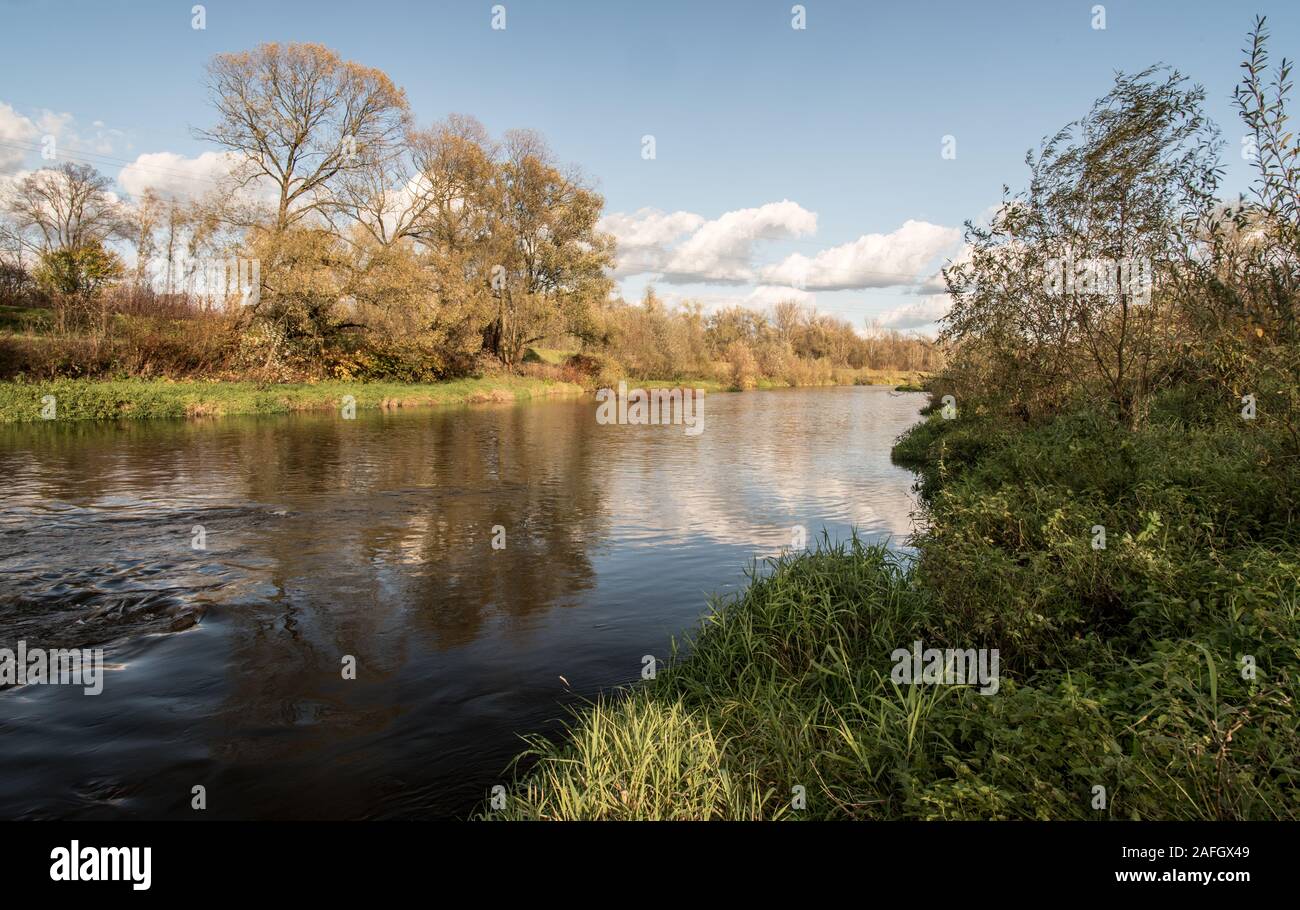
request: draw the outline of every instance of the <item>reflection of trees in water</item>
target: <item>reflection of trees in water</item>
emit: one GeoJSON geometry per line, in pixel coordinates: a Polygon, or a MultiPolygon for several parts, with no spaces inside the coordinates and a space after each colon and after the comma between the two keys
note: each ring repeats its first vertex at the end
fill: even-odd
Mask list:
{"type": "Polygon", "coordinates": [[[212,554],[192,550],[192,527],[201,523],[229,543],[234,537],[223,530],[241,525],[248,515],[222,466],[221,443],[208,422],[126,421],[111,423],[84,421],[19,425],[0,428],[0,474],[6,477],[5,509],[0,510],[0,573],[7,582],[0,586],[0,642],[22,638],[52,647],[107,645],[149,633],[172,631],[191,625],[212,593],[224,585],[222,574],[202,571],[213,562],[212,554]]]}
{"type": "MultiPolygon", "coordinates": [[[[677,570],[668,560],[701,552],[707,542],[763,546],[763,533],[784,546],[792,519],[805,519],[811,536],[821,515],[854,514],[855,503],[867,503],[888,515],[901,511],[909,497],[886,458],[890,441],[915,416],[914,407],[864,393],[818,391],[713,397],[703,437],[686,437],[679,428],[597,426],[591,401],[381,414],[363,411],[351,422],[335,413],[264,418],[27,428],[12,447],[0,431],[0,471],[13,478],[7,502],[30,528],[15,536],[14,560],[31,548],[55,568],[78,571],[130,562],[192,592],[215,583],[209,619],[220,634],[192,638],[185,679],[227,678],[205,690],[196,707],[213,725],[196,735],[196,752],[208,749],[242,780],[242,799],[271,813],[308,814],[316,793],[339,814],[364,814],[384,774],[424,781],[439,761],[451,767],[502,733],[505,693],[522,698],[521,641],[535,654],[549,645],[527,637],[547,610],[581,602],[594,584],[594,544],[615,536],[627,555],[646,542],[670,544],[647,555],[645,573],[677,570]],[[207,526],[209,551],[190,552],[190,523],[207,526]],[[54,499],[78,508],[68,518],[36,515],[54,499]],[[340,657],[357,656],[358,680],[342,681],[340,657]],[[492,526],[506,527],[507,549],[491,550],[492,526]],[[256,771],[266,761],[282,769],[273,782],[256,771]],[[487,647],[454,653],[477,640],[487,647]]],[[[0,514],[0,568],[4,563],[13,522],[0,514]]],[[[165,673],[155,680],[160,691],[172,691],[165,673]]]]}
{"type": "Polygon", "coordinates": [[[562,403],[468,410],[361,415],[354,421],[309,418],[288,429],[255,428],[239,437],[235,457],[247,483],[247,498],[287,511],[278,521],[258,525],[247,543],[276,593],[264,592],[226,611],[235,651],[229,664],[235,672],[227,702],[239,725],[302,723],[301,711],[334,729],[375,730],[392,719],[393,693],[366,695],[370,685],[389,686],[408,659],[475,641],[490,622],[510,628],[533,614],[573,602],[595,579],[587,548],[600,538],[604,512],[592,466],[589,409],[562,403]],[[356,655],[359,671],[357,682],[340,681],[341,655],[356,655]],[[506,549],[492,550],[492,527],[506,528],[506,549]],[[344,713],[336,699],[345,697],[350,708],[344,713]]]}

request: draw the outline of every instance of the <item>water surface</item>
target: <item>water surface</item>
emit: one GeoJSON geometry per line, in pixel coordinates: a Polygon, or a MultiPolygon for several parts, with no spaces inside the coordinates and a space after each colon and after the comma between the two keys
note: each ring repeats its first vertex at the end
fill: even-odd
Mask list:
{"type": "Polygon", "coordinates": [[[703,434],[690,437],[679,427],[598,426],[592,399],[420,410],[205,420],[0,426],[0,647],[103,646],[112,668],[98,697],[71,686],[32,685],[0,691],[0,817],[191,817],[191,787],[207,788],[207,818],[366,818],[466,816],[503,773],[525,733],[553,731],[569,705],[640,677],[643,655],[667,656],[669,640],[693,629],[713,593],[735,592],[747,563],[790,546],[794,525],[842,539],[855,526],[864,537],[902,543],[911,528],[912,475],[888,461],[893,440],[917,420],[922,396],[863,387],[708,395],[703,434]],[[343,656],[356,658],[357,680],[342,679],[343,656]],[[495,526],[504,528],[505,549],[492,549],[495,526]]]}

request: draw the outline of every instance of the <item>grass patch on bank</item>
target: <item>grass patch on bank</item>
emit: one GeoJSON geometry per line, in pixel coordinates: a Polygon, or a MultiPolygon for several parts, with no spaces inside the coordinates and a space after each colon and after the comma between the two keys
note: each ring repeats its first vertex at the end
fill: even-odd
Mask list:
{"type": "Polygon", "coordinates": [[[805,385],[784,379],[758,376],[745,388],[738,387],[733,381],[704,377],[625,379],[629,387],[654,388],[685,387],[703,389],[707,392],[713,392],[841,386],[853,385],[862,386],[892,386],[898,391],[921,391],[929,378],[929,374],[918,372],[904,372],[884,370],[846,370],[836,371],[836,376],[826,381],[805,385]]]}
{"type": "Polygon", "coordinates": [[[776,560],[734,599],[715,603],[686,656],[676,651],[655,680],[612,695],[574,717],[567,737],[531,740],[504,811],[483,810],[482,817],[552,819],[1297,819],[1300,815],[1300,544],[1293,519],[1300,472],[1282,437],[1243,421],[1196,422],[1174,412],[1137,431],[1124,430],[1088,411],[1076,411],[1035,427],[933,415],[900,441],[900,454],[923,470],[927,520],[913,564],[855,540],[776,560]],[[892,654],[918,640],[927,648],[998,648],[1000,687],[990,696],[969,685],[911,685],[891,680],[892,654]],[[1106,528],[1106,548],[1092,546],[1098,525],[1106,528]],[[801,786],[807,807],[793,804],[801,786]]]}
{"type": "Polygon", "coordinates": [[[553,348],[530,347],[526,351],[523,359],[524,363],[541,363],[554,366],[561,366],[577,352],[553,348]]]}
{"type": "Polygon", "coordinates": [[[67,379],[44,382],[0,382],[0,424],[41,420],[45,396],[54,396],[56,420],[72,420],[136,418],[164,418],[283,413],[341,408],[345,394],[355,397],[357,409],[394,408],[582,395],[584,390],[577,384],[529,377],[505,376],[462,379],[426,384],[367,382],[327,382],[296,384],[262,384],[247,382],[132,380],[111,381],[67,379]]]}

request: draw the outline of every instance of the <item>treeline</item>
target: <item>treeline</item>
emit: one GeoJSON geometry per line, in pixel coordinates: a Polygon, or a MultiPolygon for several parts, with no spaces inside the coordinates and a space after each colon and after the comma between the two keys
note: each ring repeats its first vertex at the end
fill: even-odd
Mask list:
{"type": "Polygon", "coordinates": [[[208,66],[208,87],[216,122],[199,134],[224,150],[229,167],[198,200],[184,204],[148,194],[126,205],[113,198],[108,181],[88,166],[67,163],[26,176],[6,199],[10,284],[29,284],[52,304],[56,329],[75,328],[107,342],[117,315],[157,301],[169,316],[179,294],[200,313],[222,350],[212,364],[267,374],[412,374],[411,378],[433,378],[468,373],[482,355],[512,367],[530,344],[558,331],[586,337],[591,307],[609,296],[613,241],[594,229],[604,201],[577,171],[560,166],[539,135],[516,130],[497,141],[474,119],[456,116],[427,128],[414,124],[405,95],[382,71],[349,62],[323,46],[266,44],[250,52],[217,55],[208,66]],[[117,250],[132,246],[138,264],[128,276],[117,250]]]}
{"type": "Polygon", "coordinates": [[[803,383],[835,380],[835,370],[931,368],[935,355],[930,343],[881,332],[863,339],[847,324],[784,306],[770,318],[733,309],[706,319],[698,307],[669,311],[651,297],[639,308],[611,300],[614,238],[596,229],[604,200],[578,170],[561,165],[538,134],[518,129],[496,139],[475,119],[459,115],[426,127],[414,122],[405,94],[380,70],[344,60],[323,45],[266,43],[255,50],[213,57],[206,74],[214,121],[197,134],[223,151],[227,167],[182,199],[147,190],[134,199],[119,199],[108,179],[89,165],[67,162],[26,175],[0,201],[0,303],[30,309],[5,314],[13,332],[0,337],[0,376],[131,375],[428,380],[520,367],[530,347],[562,347],[581,354],[566,364],[571,371],[621,363],[645,374],[722,376],[744,387],[762,379],[803,383]]]}
{"type": "Polygon", "coordinates": [[[709,378],[739,388],[751,388],[762,382],[798,386],[852,383],[866,372],[918,372],[935,370],[941,363],[940,351],[933,341],[873,325],[861,333],[849,322],[792,301],[777,303],[768,313],[734,305],[707,314],[701,304],[689,302],[675,308],[663,303],[651,286],[637,305],[617,299],[600,308],[593,319],[596,347],[617,362],[614,368],[636,378],[673,379],[709,378]]]}

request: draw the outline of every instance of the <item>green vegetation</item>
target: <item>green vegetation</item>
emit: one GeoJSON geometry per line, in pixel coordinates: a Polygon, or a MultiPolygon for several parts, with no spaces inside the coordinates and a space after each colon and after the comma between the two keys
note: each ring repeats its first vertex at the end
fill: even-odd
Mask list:
{"type": "Polygon", "coordinates": [[[1300,819],[1300,391],[1300,146],[1285,128],[1286,64],[1266,86],[1263,20],[1253,30],[1238,103],[1260,149],[1254,197],[1226,206],[1214,197],[1214,137],[1198,111],[1203,92],[1164,70],[1124,76],[1088,117],[1044,143],[1028,194],[1008,200],[989,229],[971,227],[972,256],[946,273],[954,307],[944,326],[949,365],[933,379],[926,419],[897,442],[895,460],[918,469],[925,519],[911,561],[855,540],[775,560],[736,599],[716,603],[692,642],[653,680],[582,711],[562,742],[533,739],[505,808],[486,817],[561,819],[729,818],[980,819],[1300,819]],[[938,649],[998,649],[1000,686],[987,696],[974,685],[895,682],[893,654],[915,643],[938,649]],[[1151,257],[1157,281],[1150,294],[1126,280],[1105,288],[1050,280],[1071,255],[1116,263],[1151,257]]]}
{"type": "Polygon", "coordinates": [[[0,423],[42,420],[43,398],[53,395],[57,420],[136,418],[167,418],[249,414],[269,414],[341,408],[345,394],[354,397],[357,409],[387,409],[428,405],[487,402],[583,394],[581,385],[512,375],[492,378],[462,379],[436,383],[331,382],[265,385],[248,382],[184,382],[136,380],[105,381],[64,379],[41,383],[0,383],[0,423]]]}
{"type": "Polygon", "coordinates": [[[1078,411],[1027,431],[1001,432],[986,419],[931,417],[899,447],[924,460],[930,530],[918,537],[915,564],[855,541],[777,560],[734,601],[716,604],[684,659],[677,654],[655,680],[585,711],[562,743],[536,739],[522,766],[529,769],[497,818],[1199,819],[1300,818],[1300,535],[1294,523],[1300,464],[1279,458],[1287,441],[1232,422],[1194,423],[1184,417],[1186,403],[1164,398],[1160,417],[1135,435],[1094,412],[1078,411]],[[918,640],[937,648],[998,647],[1002,686],[992,697],[970,686],[901,686],[890,681],[891,653],[918,640]],[[1094,525],[1106,527],[1107,549],[1092,549],[1094,525]],[[806,810],[791,808],[795,786],[806,787],[806,810]],[[1105,808],[1096,806],[1097,786],[1106,788],[1105,808]],[[1249,655],[1255,678],[1242,677],[1249,655]]]}

